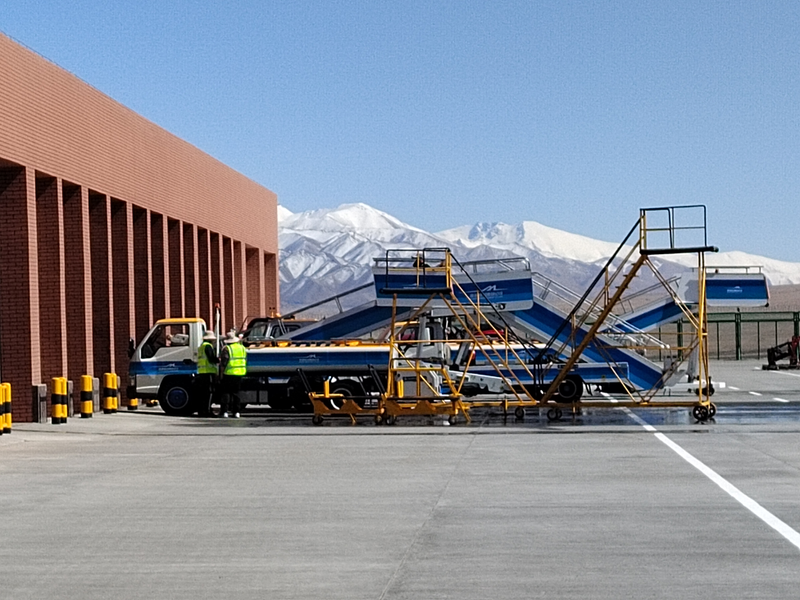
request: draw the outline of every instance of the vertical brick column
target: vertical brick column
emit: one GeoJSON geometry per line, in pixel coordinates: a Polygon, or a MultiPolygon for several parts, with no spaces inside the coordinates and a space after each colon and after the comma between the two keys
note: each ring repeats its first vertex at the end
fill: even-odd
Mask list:
{"type": "Polygon", "coordinates": [[[185,316],[197,317],[200,316],[198,296],[197,266],[198,260],[197,253],[196,226],[190,223],[183,222],[183,250],[184,312],[185,316]]]}
{"type": "Polygon", "coordinates": [[[225,320],[225,310],[223,292],[222,288],[223,284],[222,279],[222,256],[220,235],[211,231],[210,236],[210,259],[211,297],[212,305],[219,303],[221,308],[221,327],[222,333],[227,332],[226,327],[229,327],[225,320]]]}
{"type": "Polygon", "coordinates": [[[213,319],[210,265],[210,243],[208,230],[202,228],[198,228],[197,246],[198,252],[198,295],[200,310],[198,314],[201,318],[205,319],[210,329],[214,326],[213,319]]]}
{"type": "Polygon", "coordinates": [[[228,328],[240,325],[236,317],[234,308],[233,259],[233,250],[231,238],[222,235],[222,262],[224,306],[224,318],[228,328]]]}
{"type": "Polygon", "coordinates": [[[133,228],[132,205],[116,199],[111,199],[111,222],[112,278],[114,337],[113,348],[115,369],[120,379],[120,388],[124,390],[128,382],[128,357],[127,352],[130,338],[134,336],[135,312],[134,294],[133,243],[133,228]]]}
{"type": "Polygon", "coordinates": [[[168,247],[168,277],[170,297],[170,316],[175,317],[184,316],[184,293],[183,260],[182,227],[179,221],[172,219],[167,219],[168,247]]]}
{"type": "Polygon", "coordinates": [[[261,271],[260,251],[256,248],[246,246],[245,251],[245,266],[247,291],[246,293],[247,307],[246,311],[249,316],[264,316],[264,308],[262,302],[263,297],[261,291],[263,289],[261,271]]]}
{"type": "Polygon", "coordinates": [[[41,383],[39,344],[39,305],[35,176],[34,171],[20,166],[0,168],[0,210],[3,216],[0,226],[0,291],[2,298],[0,305],[0,377],[11,384],[15,400],[13,404],[13,419],[22,422],[33,421],[33,407],[30,401],[31,385],[41,383]]]}
{"type": "Polygon", "coordinates": [[[92,283],[93,326],[94,360],[94,372],[99,376],[106,372],[115,371],[114,356],[114,346],[113,299],[111,291],[112,280],[110,203],[108,197],[90,190],[89,195],[90,239],[92,283]]]}
{"type": "Polygon", "coordinates": [[[233,245],[234,287],[235,309],[235,318],[237,323],[241,324],[249,315],[247,308],[247,293],[244,260],[243,244],[239,241],[234,240],[233,245]]]}
{"type": "Polygon", "coordinates": [[[133,294],[135,307],[134,330],[134,337],[137,343],[140,342],[149,329],[153,322],[153,289],[151,277],[151,239],[150,216],[148,210],[134,206],[132,210],[133,226],[133,283],[134,289],[133,294]]]}
{"type": "Polygon", "coordinates": [[[166,223],[164,217],[158,213],[150,212],[151,234],[150,240],[152,295],[153,322],[169,316],[169,290],[167,282],[167,269],[168,249],[166,243],[166,223]]]}
{"type": "Polygon", "coordinates": [[[273,314],[278,312],[279,306],[278,273],[278,263],[276,254],[264,252],[264,288],[266,314],[273,314]]]}
{"type": "MultiPolygon", "coordinates": [[[[89,199],[88,189],[63,181],[64,250],[67,361],[68,378],[75,382],[79,382],[82,375],[94,375],[92,286],[90,250],[89,199]]],[[[80,386],[74,385],[73,403],[80,400],[80,386]]],[[[79,404],[73,404],[79,409],[79,404]]]]}
{"type": "Polygon", "coordinates": [[[65,287],[64,233],[63,204],[61,183],[57,178],[42,175],[37,173],[35,182],[36,196],[39,302],[39,312],[46,317],[46,326],[41,328],[41,337],[39,342],[42,378],[45,383],[55,377],[63,377],[67,375],[67,361],[65,287]]]}

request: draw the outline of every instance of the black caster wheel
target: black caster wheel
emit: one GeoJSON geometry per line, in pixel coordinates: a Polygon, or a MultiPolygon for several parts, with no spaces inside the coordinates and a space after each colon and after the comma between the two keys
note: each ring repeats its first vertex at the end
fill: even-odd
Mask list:
{"type": "Polygon", "coordinates": [[[384,418],[384,422],[385,424],[390,426],[395,425],[396,421],[396,417],[392,415],[389,415],[384,418]]]}
{"type": "Polygon", "coordinates": [[[522,407],[517,407],[514,412],[515,418],[518,420],[523,420],[525,416],[525,409],[522,407]]]}
{"type": "Polygon", "coordinates": [[[456,415],[450,415],[448,419],[448,423],[451,425],[456,425],[458,420],[456,415]]]}
{"type": "Polygon", "coordinates": [[[312,424],[319,426],[323,424],[323,417],[320,415],[316,415],[316,414],[312,416],[312,424]]]}
{"type": "Polygon", "coordinates": [[[555,421],[560,420],[562,416],[562,412],[560,408],[550,408],[547,413],[547,418],[551,421],[555,421]]]}
{"type": "Polygon", "coordinates": [[[708,407],[708,416],[709,418],[713,418],[717,412],[717,408],[715,404],[711,403],[710,403],[708,407]]]}
{"type": "Polygon", "coordinates": [[[692,416],[698,421],[706,421],[709,417],[709,411],[707,407],[702,405],[698,405],[692,408],[692,416]]]}
{"type": "Polygon", "coordinates": [[[377,414],[376,416],[375,414],[374,420],[376,425],[379,425],[383,423],[383,416],[379,414],[377,414]]]}

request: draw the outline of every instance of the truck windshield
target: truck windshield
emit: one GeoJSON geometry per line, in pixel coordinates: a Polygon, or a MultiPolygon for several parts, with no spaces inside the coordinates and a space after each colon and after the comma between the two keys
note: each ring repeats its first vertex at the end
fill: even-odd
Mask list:
{"type": "Polygon", "coordinates": [[[188,346],[190,338],[188,325],[185,324],[171,325],[162,324],[155,327],[142,345],[141,352],[141,358],[151,358],[157,355],[162,348],[166,348],[184,346],[188,346]]]}

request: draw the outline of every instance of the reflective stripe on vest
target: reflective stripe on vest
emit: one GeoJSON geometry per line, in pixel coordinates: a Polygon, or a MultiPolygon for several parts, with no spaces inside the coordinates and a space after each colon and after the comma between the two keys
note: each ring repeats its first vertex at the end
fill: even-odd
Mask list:
{"type": "Polygon", "coordinates": [[[206,348],[210,348],[213,350],[214,346],[210,342],[206,341],[201,344],[198,350],[198,374],[213,374],[217,372],[216,366],[210,362],[206,353],[206,348]]]}
{"type": "Polygon", "coordinates": [[[225,375],[244,376],[246,373],[246,351],[244,347],[241,343],[237,342],[227,346],[228,355],[228,359],[224,373],[225,375]]]}

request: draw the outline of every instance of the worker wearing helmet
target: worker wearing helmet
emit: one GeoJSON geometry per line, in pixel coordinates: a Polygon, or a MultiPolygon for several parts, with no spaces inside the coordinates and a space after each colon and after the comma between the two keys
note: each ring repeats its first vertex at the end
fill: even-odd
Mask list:
{"type": "Polygon", "coordinates": [[[211,403],[217,383],[219,358],[216,353],[216,336],[213,331],[207,330],[202,338],[202,342],[198,350],[197,375],[195,382],[195,393],[198,400],[199,414],[204,417],[211,415],[211,403]]]}
{"type": "Polygon", "coordinates": [[[245,348],[234,330],[231,330],[225,340],[225,344],[220,357],[221,386],[220,403],[222,416],[227,417],[231,414],[237,419],[240,415],[240,401],[239,394],[242,379],[246,373],[247,358],[245,348]]]}

